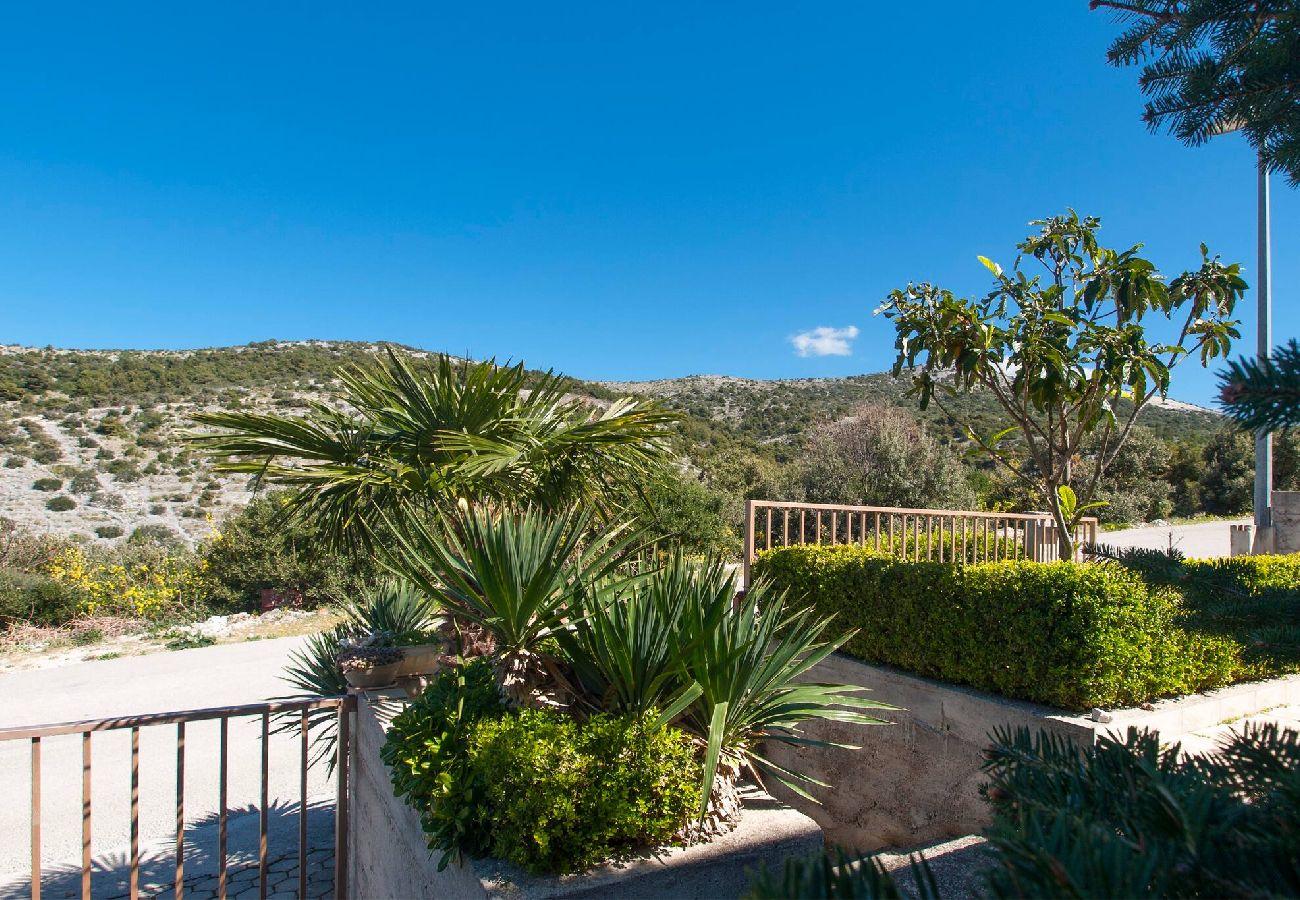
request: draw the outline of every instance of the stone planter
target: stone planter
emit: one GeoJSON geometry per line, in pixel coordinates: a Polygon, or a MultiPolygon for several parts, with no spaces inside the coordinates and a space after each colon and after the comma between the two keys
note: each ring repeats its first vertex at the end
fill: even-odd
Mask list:
{"type": "Polygon", "coordinates": [[[345,670],[344,675],[349,685],[354,688],[363,689],[373,689],[387,687],[393,684],[404,661],[399,661],[390,664],[359,670],[345,670]]]}
{"type": "Polygon", "coordinates": [[[433,643],[402,647],[403,658],[399,665],[398,676],[419,675],[431,675],[436,673],[440,667],[439,660],[445,649],[442,644],[433,643]]]}
{"type": "Polygon", "coordinates": [[[419,897],[529,900],[588,897],[644,898],[739,898],[748,891],[751,873],[763,865],[780,871],[787,859],[806,856],[823,850],[822,830],[810,818],[754,789],[746,793],[744,810],[735,829],[707,844],[655,849],[572,876],[537,876],[497,859],[466,859],[437,870],[441,853],[429,851],[418,812],[394,795],[388,769],[379,757],[390,719],[406,707],[407,699],[399,689],[363,693],[358,696],[351,771],[351,813],[349,817],[348,895],[359,900],[370,898],[419,897]]]}

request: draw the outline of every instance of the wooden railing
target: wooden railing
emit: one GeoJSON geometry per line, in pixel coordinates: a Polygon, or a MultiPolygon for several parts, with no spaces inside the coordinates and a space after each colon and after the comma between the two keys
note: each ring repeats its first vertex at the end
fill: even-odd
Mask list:
{"type": "Polygon", "coordinates": [[[0,728],[0,741],[30,740],[31,796],[30,800],[31,900],[41,900],[41,848],[42,740],[54,736],[80,734],[82,749],[82,839],[81,898],[90,900],[92,855],[92,735],[97,732],[130,729],[130,898],[140,897],[140,730],[145,727],[175,725],[176,764],[174,897],[182,900],[185,884],[185,775],[186,723],[219,719],[218,806],[218,898],[227,897],[227,842],[228,724],[231,717],[260,717],[261,734],[260,809],[258,860],[260,898],[268,896],[269,739],[272,715],[297,714],[300,746],[299,863],[299,897],[307,897],[307,770],[309,763],[309,724],[312,716],[338,715],[338,752],[335,821],[335,897],[346,897],[348,793],[348,754],[351,712],[355,707],[355,698],[351,695],[189,710],[42,725],[0,728]]]}
{"type": "MultiPolygon", "coordinates": [[[[950,562],[980,562],[1019,558],[1048,563],[1059,558],[1058,527],[1048,513],[1004,513],[842,505],[752,500],[747,501],[744,567],[744,584],[749,585],[751,567],[758,552],[775,548],[809,544],[853,544],[891,552],[905,559],[950,562]]],[[[1081,520],[1076,529],[1076,545],[1097,541],[1098,521],[1091,517],[1081,520]]]]}

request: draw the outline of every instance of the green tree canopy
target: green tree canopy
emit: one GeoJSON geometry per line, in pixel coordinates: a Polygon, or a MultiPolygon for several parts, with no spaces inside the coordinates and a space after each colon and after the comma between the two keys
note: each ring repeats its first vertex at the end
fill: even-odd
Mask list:
{"type": "Polygon", "coordinates": [[[977,501],[958,457],[933,438],[911,413],[891,406],[863,405],[850,417],[820,426],[811,433],[794,467],[793,478],[801,498],[809,502],[918,508],[944,507],[970,509],[977,501]]]}
{"type": "Polygon", "coordinates": [[[1221,131],[1241,128],[1270,170],[1285,172],[1292,185],[1300,184],[1300,0],[1091,0],[1091,8],[1113,9],[1128,26],[1109,48],[1108,58],[1114,65],[1143,65],[1139,86],[1148,99],[1143,119],[1154,129],[1165,128],[1188,145],[1199,145],[1221,131]]]}
{"type": "Polygon", "coordinates": [[[1201,246],[1201,266],[1166,283],[1153,263],[1139,255],[1140,244],[1121,251],[1102,247],[1097,240],[1099,219],[1069,214],[1034,222],[1041,230],[1018,245],[1019,253],[1010,271],[981,256],[994,279],[993,289],[983,297],[963,298],[926,282],[893,291],[877,311],[893,321],[897,333],[895,372],[914,371],[914,391],[923,409],[933,400],[956,420],[941,398],[978,387],[991,393],[1010,420],[1009,428],[986,437],[966,423],[970,437],[1041,499],[1060,527],[1062,555],[1073,554],[1072,528],[1096,496],[1101,479],[1126,442],[1142,409],[1156,396],[1166,396],[1173,367],[1191,354],[1202,362],[1227,353],[1238,332],[1231,311],[1247,287],[1237,264],[1225,265],[1201,246]],[[1179,328],[1171,343],[1150,342],[1142,323],[1147,316],[1179,328]],[[1074,465],[1087,440],[1094,449],[1084,478],[1076,478],[1074,465]],[[1023,441],[1024,456],[1002,447],[1002,440],[1017,431],[1023,441]]]}

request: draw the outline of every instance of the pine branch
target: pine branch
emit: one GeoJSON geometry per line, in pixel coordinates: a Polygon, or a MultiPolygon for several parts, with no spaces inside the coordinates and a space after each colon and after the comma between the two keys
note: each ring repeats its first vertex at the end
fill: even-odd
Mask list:
{"type": "Polygon", "coordinates": [[[1293,339],[1287,344],[1275,349],[1271,359],[1244,358],[1231,362],[1228,369],[1220,374],[1220,403],[1228,415],[1242,427],[1249,430],[1270,432],[1290,428],[1300,424],[1300,343],[1293,339]]]}

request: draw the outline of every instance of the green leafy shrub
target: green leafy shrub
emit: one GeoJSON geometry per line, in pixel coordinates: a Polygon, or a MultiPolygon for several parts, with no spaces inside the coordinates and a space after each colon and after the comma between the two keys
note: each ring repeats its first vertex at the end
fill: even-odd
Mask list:
{"type": "Polygon", "coordinates": [[[418,811],[431,849],[444,851],[439,866],[440,870],[459,855],[480,856],[491,850],[490,816],[486,786],[479,778],[469,754],[472,727],[482,719],[499,716],[504,713],[491,664],[482,657],[470,663],[444,671],[392,723],[380,757],[390,768],[394,791],[418,811]]]}
{"type": "Polygon", "coordinates": [[[518,714],[478,723],[471,732],[470,749],[474,774],[485,786],[491,817],[492,854],[537,872],[567,872],[585,869],[623,850],[669,842],[696,810],[700,773],[692,742],[681,730],[656,725],[654,716],[615,716],[601,713],[581,722],[563,713],[547,710],[521,710],[518,714]]]}
{"type": "Polygon", "coordinates": [[[391,768],[395,792],[418,810],[431,848],[444,851],[440,866],[460,854],[502,857],[534,871],[563,872],[586,868],[622,850],[669,841],[695,813],[701,772],[691,740],[679,730],[659,726],[653,716],[599,714],[581,722],[564,713],[531,709],[506,715],[490,664],[481,659],[444,672],[392,724],[381,757],[391,768]]]}
{"type": "Polygon", "coordinates": [[[70,484],[70,488],[74,493],[83,494],[91,494],[99,490],[101,486],[95,472],[90,469],[80,469],[72,478],[70,484]]]}
{"type": "Polygon", "coordinates": [[[1300,554],[1247,556],[1204,560],[1188,560],[1177,549],[1116,548],[1101,544],[1088,548],[1089,555],[1129,569],[1157,588],[1175,588],[1184,596],[1185,626],[1192,631],[1225,637],[1241,644],[1242,679],[1268,678],[1300,670],[1300,630],[1293,625],[1300,617],[1300,554]]]}
{"type": "Polygon", "coordinates": [[[132,530],[127,542],[132,545],[154,546],[171,549],[178,549],[186,546],[185,540],[177,531],[162,523],[147,523],[132,530]]]}
{"type": "Polygon", "coordinates": [[[1300,592],[1300,553],[1285,555],[1265,555],[1185,561],[1184,565],[1195,575],[1220,586],[1238,590],[1252,596],[1260,596],[1270,591],[1300,592]]]}
{"type": "Polygon", "coordinates": [[[26,572],[11,568],[0,568],[0,623],[27,623],[45,626],[60,625],[76,616],[79,596],[77,592],[42,573],[26,572]]]}
{"type": "Polygon", "coordinates": [[[20,456],[14,455],[6,458],[4,462],[4,467],[12,469],[21,468],[26,465],[26,459],[20,456]]]}
{"type": "Polygon", "coordinates": [[[51,478],[47,477],[38,479],[33,482],[33,489],[40,491],[52,492],[60,490],[63,485],[63,481],[58,478],[51,478]]]}
{"type": "MultiPolygon", "coordinates": [[[[309,606],[325,601],[357,597],[375,584],[380,574],[374,556],[338,550],[324,542],[312,524],[296,518],[286,521],[282,494],[273,494],[256,499],[224,520],[201,549],[212,603],[231,608],[256,608],[262,589],[300,593],[309,606]]],[[[181,514],[185,517],[201,517],[201,511],[187,507],[181,514]]]]}
{"type": "Polygon", "coordinates": [[[754,574],[789,592],[793,601],[812,603],[820,613],[837,613],[843,623],[860,629],[842,649],[869,662],[892,665],[923,675],[1068,709],[1137,704],[1162,696],[1191,693],[1226,684],[1241,676],[1240,643],[1227,637],[1189,631],[1181,626],[1186,613],[1175,590],[1149,587],[1137,574],[1117,566],[1063,562],[1047,564],[1019,561],[965,565],[902,561],[860,548],[806,546],[761,553],[754,574]]]}
{"type": "Polygon", "coordinates": [[[694,554],[720,554],[734,559],[739,557],[741,546],[740,535],[727,519],[725,511],[725,498],[693,478],[672,470],[666,470],[630,491],[623,502],[629,514],[663,543],[694,554]]]}
{"type": "Polygon", "coordinates": [[[1184,560],[1187,576],[1181,586],[1189,609],[1189,622],[1196,630],[1228,637],[1242,644],[1246,678],[1265,678],[1300,671],[1300,629],[1295,628],[1300,619],[1300,554],[1250,556],[1205,560],[1184,560]]]}
{"type": "Polygon", "coordinates": [[[95,533],[99,538],[106,539],[111,539],[120,537],[126,532],[121,526],[112,525],[108,526],[101,526],[95,529],[95,533]]]}
{"type": "Polygon", "coordinates": [[[66,495],[58,495],[47,501],[45,505],[48,510],[58,512],[68,511],[76,508],[77,504],[72,498],[66,495]]]}

